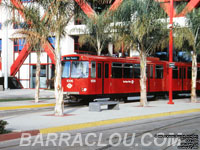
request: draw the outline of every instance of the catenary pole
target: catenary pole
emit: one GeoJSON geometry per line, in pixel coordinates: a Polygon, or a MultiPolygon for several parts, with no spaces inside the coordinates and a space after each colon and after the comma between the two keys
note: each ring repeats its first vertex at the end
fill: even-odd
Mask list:
{"type": "Polygon", "coordinates": [[[172,101],[173,96],[172,89],[172,78],[173,64],[172,66],[173,60],[173,12],[174,14],[173,9],[174,11],[173,7],[174,8],[173,0],[170,0],[170,33],[169,37],[170,35],[169,40],[169,100],[168,104],[174,104],[173,99],[172,101]]]}

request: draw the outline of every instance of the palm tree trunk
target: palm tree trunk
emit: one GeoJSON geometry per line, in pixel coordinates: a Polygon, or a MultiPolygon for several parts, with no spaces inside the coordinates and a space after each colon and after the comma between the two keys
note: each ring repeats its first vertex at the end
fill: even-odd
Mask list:
{"type": "Polygon", "coordinates": [[[97,55],[100,56],[101,54],[101,45],[100,41],[98,37],[98,34],[97,36],[97,55]]]}
{"type": "Polygon", "coordinates": [[[39,101],[39,96],[40,90],[39,92],[40,82],[40,52],[37,52],[37,57],[36,72],[36,79],[35,94],[35,103],[38,103],[39,101]]]}
{"type": "Polygon", "coordinates": [[[197,103],[196,92],[196,86],[197,72],[197,55],[195,50],[194,49],[192,56],[192,79],[191,83],[192,81],[191,85],[192,83],[191,90],[191,102],[195,103],[196,101],[197,103]]]}
{"type": "Polygon", "coordinates": [[[140,105],[143,106],[143,107],[148,105],[147,100],[146,84],[147,77],[146,76],[146,62],[147,64],[146,60],[146,56],[145,51],[144,53],[141,49],[140,56],[140,71],[141,69],[140,73],[141,71],[140,76],[140,89],[141,87],[140,92],[140,105]]]}
{"type": "Polygon", "coordinates": [[[98,57],[99,56],[101,55],[101,51],[99,49],[97,52],[98,57]]]}
{"type": "Polygon", "coordinates": [[[56,34],[56,45],[55,49],[56,57],[55,55],[56,59],[55,76],[55,81],[54,85],[55,89],[55,96],[56,100],[55,111],[55,115],[60,116],[62,116],[64,112],[64,106],[63,95],[63,91],[61,83],[61,76],[62,72],[61,59],[60,42],[60,38],[61,38],[59,31],[56,34]]]}

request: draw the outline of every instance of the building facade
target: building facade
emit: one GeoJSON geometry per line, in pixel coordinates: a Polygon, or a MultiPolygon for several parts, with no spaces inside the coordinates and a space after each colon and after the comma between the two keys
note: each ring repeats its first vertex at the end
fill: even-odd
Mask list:
{"type": "MultiPolygon", "coordinates": [[[[16,25],[14,24],[6,26],[5,23],[6,21],[15,17],[19,18],[22,20],[24,19],[22,13],[15,11],[11,11],[7,10],[4,6],[0,5],[0,15],[1,13],[0,22],[0,77],[7,75],[16,77],[20,82],[24,88],[35,88],[35,81],[36,65],[37,57],[36,52],[28,50],[29,45],[25,42],[25,37],[15,34],[20,27],[20,25],[16,25]]],[[[61,54],[63,55],[75,53],[89,53],[96,54],[95,51],[91,52],[87,47],[80,47],[78,41],[79,36],[84,33],[82,33],[72,29],[79,28],[85,29],[84,25],[80,23],[78,19],[73,18],[66,28],[67,34],[61,41],[61,54]]],[[[55,37],[50,37],[47,44],[43,46],[44,50],[41,54],[41,61],[40,88],[48,88],[48,82],[53,78],[54,74],[54,59],[52,53],[54,49],[55,43],[55,37]]],[[[88,17],[93,13],[98,10],[98,4],[92,3],[88,1],[84,2],[81,0],[74,0],[74,5],[78,6],[88,17]]],[[[199,5],[199,0],[187,0],[187,4],[185,8],[179,13],[174,12],[174,17],[182,17],[186,15],[186,13],[199,5]]],[[[99,8],[103,9],[106,5],[110,5],[110,11],[117,9],[121,4],[124,0],[110,0],[99,8]]],[[[27,5],[33,2],[32,0],[6,0],[11,4],[17,7],[23,7],[23,5],[27,5]]],[[[169,16],[170,10],[170,0],[156,0],[161,3],[159,4],[166,12],[169,16]]],[[[111,43],[106,47],[111,55],[114,51],[113,46],[111,43]]],[[[182,1],[180,0],[173,0],[178,4],[182,1]]],[[[129,54],[134,56],[134,51],[129,54]]]]}

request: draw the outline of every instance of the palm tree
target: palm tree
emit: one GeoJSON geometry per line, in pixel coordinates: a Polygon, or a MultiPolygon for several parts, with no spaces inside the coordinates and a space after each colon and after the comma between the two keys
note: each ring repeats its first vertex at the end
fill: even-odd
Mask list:
{"type": "Polygon", "coordinates": [[[103,49],[105,46],[105,44],[111,41],[111,36],[110,36],[112,31],[111,22],[113,21],[111,17],[110,18],[110,13],[106,10],[104,10],[104,11],[100,13],[96,13],[93,17],[89,18],[87,16],[83,15],[82,14],[83,22],[84,24],[85,22],[86,28],[83,32],[84,32],[84,35],[81,35],[79,38],[80,47],[81,46],[87,43],[92,46],[96,50],[97,54],[97,55],[101,55],[101,53],[103,49]]]}
{"type": "MultiPolygon", "coordinates": [[[[36,74],[36,78],[35,95],[35,103],[38,103],[39,99],[40,78],[40,57],[42,49],[42,45],[46,42],[49,35],[49,32],[48,27],[45,27],[47,20],[41,18],[40,10],[39,6],[33,5],[24,6],[23,9],[18,7],[13,6],[9,6],[7,3],[7,7],[15,10],[23,12],[26,19],[26,20],[23,21],[27,23],[20,23],[21,29],[17,30],[15,33],[15,34],[19,34],[25,37],[26,42],[29,43],[30,47],[30,50],[35,51],[37,54],[36,74]]],[[[17,25],[20,21],[15,19],[11,20],[6,21],[9,23],[13,23],[17,25]]]]}
{"type": "Polygon", "coordinates": [[[191,102],[197,102],[196,89],[197,71],[197,55],[200,49],[200,21],[199,19],[200,15],[200,11],[199,9],[195,9],[190,13],[186,16],[186,17],[188,21],[187,27],[177,27],[177,29],[175,29],[175,45],[179,47],[180,48],[182,48],[186,41],[188,44],[191,48],[192,46],[192,50],[190,51],[192,56],[192,72],[191,89],[191,102]]]}
{"type": "Polygon", "coordinates": [[[189,22],[189,28],[192,33],[193,33],[193,42],[194,40],[193,44],[192,61],[192,79],[191,96],[191,102],[197,102],[196,93],[196,87],[197,71],[197,54],[200,49],[200,21],[199,19],[200,15],[200,11],[199,9],[195,9],[197,10],[193,10],[188,16],[189,22]]]}
{"type": "MultiPolygon", "coordinates": [[[[55,111],[55,115],[63,115],[64,110],[63,91],[61,83],[61,75],[62,71],[61,60],[61,53],[60,42],[61,38],[65,36],[66,34],[65,29],[74,14],[74,4],[73,0],[34,0],[33,4],[35,5],[33,6],[38,6],[38,10],[41,10],[45,12],[45,14],[43,18],[41,20],[41,18],[34,22],[33,26],[40,28],[41,28],[45,31],[48,31],[48,36],[55,35],[56,42],[55,49],[55,60],[56,64],[55,71],[55,83],[54,81],[55,93],[56,102],[55,111]]],[[[36,36],[41,36],[36,43],[41,46],[40,43],[41,37],[43,40],[43,33],[41,34],[40,34],[36,36]]],[[[34,13],[31,13],[30,19],[32,16],[34,19],[34,13]]],[[[26,13],[26,11],[22,10],[24,13],[26,13]]]]}
{"type": "MultiPolygon", "coordinates": [[[[166,17],[163,10],[160,7],[158,3],[150,0],[129,0],[124,2],[119,11],[117,16],[122,20],[126,22],[127,23],[122,23],[121,27],[117,26],[118,30],[121,29],[118,33],[119,37],[117,38],[119,41],[123,41],[124,44],[126,48],[137,50],[139,54],[140,58],[140,102],[141,106],[146,106],[148,105],[147,101],[146,86],[146,82],[147,78],[146,74],[147,60],[147,56],[159,46],[160,46],[167,43],[166,42],[168,37],[168,32],[166,22],[163,18],[166,17]]],[[[120,43],[122,42],[117,42],[118,44],[116,46],[117,48],[120,43]]]]}
{"type": "Polygon", "coordinates": [[[62,66],[61,63],[61,49],[60,44],[61,38],[65,36],[66,34],[65,29],[74,14],[74,4],[73,0],[42,0],[44,1],[37,0],[36,2],[40,5],[42,5],[46,13],[46,19],[48,19],[48,21],[49,31],[53,33],[55,36],[56,41],[55,48],[55,60],[56,64],[55,69],[55,79],[54,83],[55,93],[56,102],[55,109],[55,115],[63,115],[64,111],[63,91],[61,83],[62,66]]]}

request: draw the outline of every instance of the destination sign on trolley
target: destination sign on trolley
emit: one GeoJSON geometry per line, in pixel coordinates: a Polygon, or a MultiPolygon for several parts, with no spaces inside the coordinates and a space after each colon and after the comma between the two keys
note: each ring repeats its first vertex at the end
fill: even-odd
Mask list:
{"type": "Polygon", "coordinates": [[[63,57],[63,60],[79,60],[79,57],[63,57]]]}

